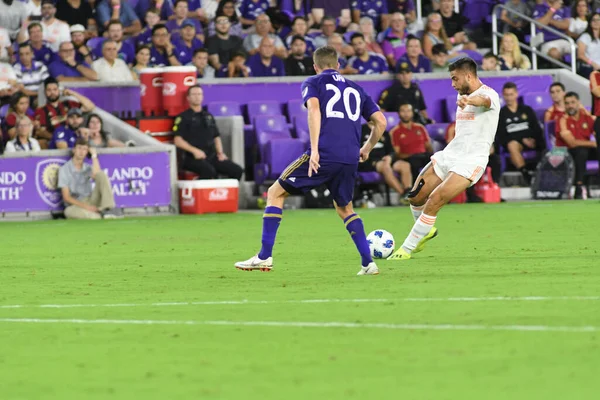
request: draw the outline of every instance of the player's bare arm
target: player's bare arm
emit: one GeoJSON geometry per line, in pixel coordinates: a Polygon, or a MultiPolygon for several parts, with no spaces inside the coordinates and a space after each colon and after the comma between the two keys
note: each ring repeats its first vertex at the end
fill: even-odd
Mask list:
{"type": "Polygon", "coordinates": [[[568,146],[569,148],[576,147],[583,147],[596,148],[598,144],[594,141],[588,140],[582,140],[576,139],[572,132],[567,128],[566,120],[567,119],[563,117],[560,122],[560,136],[568,146]]]}
{"type": "Polygon", "coordinates": [[[308,176],[311,177],[313,172],[317,174],[319,166],[319,153],[318,149],[321,125],[321,115],[319,99],[312,96],[307,102],[308,116],[308,123],[310,138],[311,154],[309,162],[308,176]]]}
{"type": "Polygon", "coordinates": [[[463,95],[458,99],[457,104],[461,109],[469,105],[471,105],[476,107],[480,107],[491,108],[491,99],[487,96],[483,95],[479,95],[471,96],[463,95]]]}
{"type": "Polygon", "coordinates": [[[387,121],[385,117],[381,111],[378,111],[371,115],[370,120],[372,122],[373,126],[368,140],[365,144],[360,151],[360,162],[366,161],[369,157],[370,152],[379,141],[385,130],[387,125],[387,121]]]}

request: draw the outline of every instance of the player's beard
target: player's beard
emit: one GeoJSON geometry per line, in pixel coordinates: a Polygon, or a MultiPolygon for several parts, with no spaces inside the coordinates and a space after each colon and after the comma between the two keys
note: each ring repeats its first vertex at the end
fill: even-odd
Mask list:
{"type": "Polygon", "coordinates": [[[47,99],[49,103],[53,103],[58,101],[59,100],[59,96],[54,96],[56,97],[48,97],[47,99]]]}
{"type": "Polygon", "coordinates": [[[470,87],[469,87],[468,83],[466,83],[461,87],[460,87],[458,91],[460,95],[466,95],[470,94],[469,91],[470,87]]]}

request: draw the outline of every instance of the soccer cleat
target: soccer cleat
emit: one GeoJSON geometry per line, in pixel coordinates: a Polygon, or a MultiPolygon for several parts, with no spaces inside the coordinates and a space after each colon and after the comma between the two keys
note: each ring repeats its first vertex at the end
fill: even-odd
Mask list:
{"type": "Polygon", "coordinates": [[[392,255],[387,258],[387,260],[406,260],[411,259],[411,254],[407,252],[401,247],[392,254],[392,255]]]}
{"type": "Polygon", "coordinates": [[[428,234],[420,241],[415,249],[414,249],[413,253],[418,253],[422,251],[423,250],[426,243],[437,236],[438,232],[437,228],[433,227],[432,228],[428,234]]]}
{"type": "Polygon", "coordinates": [[[356,274],[359,275],[376,275],[380,274],[378,268],[374,262],[371,262],[368,266],[364,266],[360,268],[362,269],[356,274]]]}
{"type": "Polygon", "coordinates": [[[264,272],[268,272],[272,270],[273,264],[273,258],[269,256],[266,260],[262,260],[256,255],[251,258],[245,261],[238,262],[234,264],[237,269],[247,271],[259,270],[264,272]]]}

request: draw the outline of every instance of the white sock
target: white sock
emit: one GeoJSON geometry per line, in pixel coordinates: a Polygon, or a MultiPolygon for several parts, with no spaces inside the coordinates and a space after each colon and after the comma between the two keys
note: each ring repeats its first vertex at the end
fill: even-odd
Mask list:
{"type": "Polygon", "coordinates": [[[416,247],[423,238],[425,236],[430,232],[434,225],[437,217],[435,216],[430,216],[425,214],[421,214],[419,218],[415,223],[411,231],[407,237],[402,245],[402,247],[406,252],[411,253],[416,247]]]}
{"type": "Polygon", "coordinates": [[[413,206],[411,203],[410,208],[415,222],[418,220],[422,213],[424,208],[424,205],[420,206],[413,206]]]}

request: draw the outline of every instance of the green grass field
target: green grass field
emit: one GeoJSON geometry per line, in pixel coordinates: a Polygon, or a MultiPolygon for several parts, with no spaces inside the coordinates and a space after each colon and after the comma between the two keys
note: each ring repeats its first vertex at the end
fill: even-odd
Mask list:
{"type": "MultiPolygon", "coordinates": [[[[356,277],[360,262],[352,242],[333,210],[285,211],[275,250],[275,267],[272,273],[244,272],[233,269],[233,262],[250,257],[259,247],[261,226],[260,213],[130,219],[115,221],[54,221],[0,224],[2,255],[0,262],[0,399],[541,399],[598,399],[600,364],[600,204],[594,200],[582,202],[452,205],[443,210],[436,222],[441,234],[424,251],[408,262],[378,262],[381,275],[356,277]]],[[[360,210],[367,230],[388,229],[400,244],[413,223],[407,207],[360,210]]]]}

